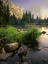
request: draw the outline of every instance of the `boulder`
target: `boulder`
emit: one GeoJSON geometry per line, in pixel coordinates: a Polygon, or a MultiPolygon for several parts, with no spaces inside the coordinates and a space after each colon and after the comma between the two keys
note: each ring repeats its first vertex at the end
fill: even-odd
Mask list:
{"type": "Polygon", "coordinates": [[[41,47],[37,48],[39,47],[34,47],[34,49],[40,51],[41,49],[41,47]]]}
{"type": "Polygon", "coordinates": [[[27,50],[24,46],[21,46],[18,51],[18,55],[22,57],[22,55],[26,56],[27,50]]]}
{"type": "Polygon", "coordinates": [[[6,58],[11,57],[12,53],[13,52],[9,53],[6,53],[0,54],[0,60],[3,60],[1,61],[8,59],[6,58]]]}
{"type": "Polygon", "coordinates": [[[13,43],[7,44],[4,46],[4,48],[6,52],[10,52],[15,51],[18,47],[19,46],[18,42],[13,43]]]}
{"type": "Polygon", "coordinates": [[[18,55],[21,59],[21,63],[25,61],[23,60],[26,60],[27,49],[23,46],[21,46],[18,51],[18,55]]]}
{"type": "Polygon", "coordinates": [[[47,32],[43,31],[42,30],[42,34],[45,34],[47,32]]]}
{"type": "Polygon", "coordinates": [[[5,53],[5,51],[3,47],[2,47],[0,51],[1,54],[5,53]]]}

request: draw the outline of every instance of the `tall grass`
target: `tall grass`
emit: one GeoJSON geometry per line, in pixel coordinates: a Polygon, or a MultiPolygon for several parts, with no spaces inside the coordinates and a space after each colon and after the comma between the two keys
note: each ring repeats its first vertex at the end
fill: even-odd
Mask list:
{"type": "Polygon", "coordinates": [[[5,37],[6,32],[5,28],[1,27],[0,28],[0,38],[5,37]]]}
{"type": "Polygon", "coordinates": [[[16,42],[18,37],[16,36],[18,36],[18,32],[16,28],[11,26],[7,26],[6,28],[1,27],[0,30],[0,38],[6,37],[7,44],[8,43],[16,42]]]}
{"type": "Polygon", "coordinates": [[[35,45],[39,43],[37,42],[36,39],[40,34],[37,28],[29,28],[26,32],[20,33],[22,32],[18,32],[18,31],[15,27],[9,26],[5,27],[7,28],[0,27],[0,38],[5,37],[6,37],[6,41],[7,43],[18,42],[21,44],[31,44],[32,46],[36,46],[35,45]]]}
{"type": "Polygon", "coordinates": [[[22,38],[22,43],[27,44],[31,44],[32,46],[36,46],[38,43],[36,39],[40,34],[37,28],[29,28],[26,33],[25,32],[22,38]]]}

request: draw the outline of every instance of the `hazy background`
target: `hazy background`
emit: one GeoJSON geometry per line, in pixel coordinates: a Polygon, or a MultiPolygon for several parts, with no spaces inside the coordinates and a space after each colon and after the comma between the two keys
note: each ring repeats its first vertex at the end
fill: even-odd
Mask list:
{"type": "Polygon", "coordinates": [[[45,14],[48,16],[48,0],[9,0],[12,2],[16,5],[20,6],[26,9],[34,5],[41,6],[45,14]]]}

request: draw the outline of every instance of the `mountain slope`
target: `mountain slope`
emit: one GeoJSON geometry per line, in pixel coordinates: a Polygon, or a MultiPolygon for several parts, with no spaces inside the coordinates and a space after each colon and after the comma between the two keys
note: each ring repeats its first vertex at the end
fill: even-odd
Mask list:
{"type": "Polygon", "coordinates": [[[16,6],[11,2],[9,2],[9,6],[11,15],[14,14],[17,18],[20,17],[21,18],[22,17],[24,8],[18,7],[20,6],[16,6]]]}
{"type": "Polygon", "coordinates": [[[8,4],[9,5],[10,15],[14,15],[13,14],[18,18],[21,18],[22,17],[24,8],[14,5],[13,3],[8,0],[2,0],[5,6],[6,5],[8,4]]]}
{"type": "Polygon", "coordinates": [[[35,6],[35,5],[31,7],[26,10],[30,10],[33,15],[34,13],[34,18],[38,17],[37,16],[42,19],[46,18],[47,17],[45,13],[43,11],[41,6],[35,6]]]}

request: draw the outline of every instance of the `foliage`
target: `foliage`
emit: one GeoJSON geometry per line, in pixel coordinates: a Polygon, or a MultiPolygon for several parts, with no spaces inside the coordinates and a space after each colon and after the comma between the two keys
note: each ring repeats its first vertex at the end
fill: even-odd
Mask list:
{"type": "Polygon", "coordinates": [[[27,12],[27,10],[24,14],[23,12],[22,23],[24,25],[28,23],[30,23],[31,19],[31,12],[27,12]]]}
{"type": "Polygon", "coordinates": [[[0,28],[0,38],[5,37],[5,32],[6,34],[5,30],[6,32],[5,28],[1,27],[0,28]]]}
{"type": "Polygon", "coordinates": [[[17,25],[18,22],[17,19],[14,14],[10,17],[10,20],[9,24],[14,26],[17,25]]]}
{"type": "Polygon", "coordinates": [[[11,26],[7,26],[6,28],[0,27],[0,38],[5,37],[6,37],[7,43],[16,42],[18,38],[17,35],[18,37],[18,32],[16,28],[11,26]]]}
{"type": "Polygon", "coordinates": [[[1,21],[0,26],[3,26],[9,24],[10,12],[9,14],[10,10],[9,12],[9,6],[8,5],[6,6],[4,5],[2,0],[0,0],[0,19],[2,18],[2,20],[0,20],[0,23],[1,21]]]}
{"type": "Polygon", "coordinates": [[[5,38],[6,36],[7,42],[11,43],[9,42],[16,42],[17,40],[17,33],[18,33],[16,28],[11,26],[10,26],[6,28],[6,33],[5,38]]]}
{"type": "Polygon", "coordinates": [[[3,2],[0,0],[0,16],[4,15],[3,14],[3,9],[2,11],[3,7],[3,2]]]}
{"type": "Polygon", "coordinates": [[[23,33],[19,32],[18,31],[17,42],[19,42],[21,45],[21,41],[22,39],[23,33]]]}
{"type": "Polygon", "coordinates": [[[39,29],[33,28],[29,28],[26,33],[25,32],[22,38],[22,42],[25,44],[32,44],[30,45],[35,46],[37,43],[36,39],[39,35],[40,34],[38,30],[39,29]]]}
{"type": "Polygon", "coordinates": [[[39,29],[33,28],[29,28],[26,32],[20,33],[22,32],[18,32],[16,28],[12,26],[8,26],[4,28],[2,27],[0,27],[0,38],[5,37],[6,37],[6,41],[7,43],[18,42],[21,44],[32,44],[30,45],[35,46],[37,44],[38,44],[36,40],[36,39],[40,34],[38,30],[39,29]]]}
{"type": "Polygon", "coordinates": [[[42,20],[40,19],[37,24],[40,25],[42,24],[42,20]]]}
{"type": "Polygon", "coordinates": [[[5,16],[6,24],[10,24],[9,23],[10,16],[9,5],[7,5],[6,10],[4,16],[5,16]]]}

